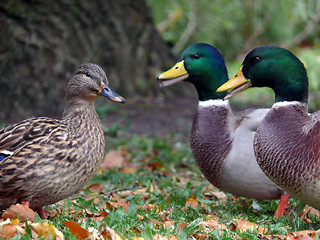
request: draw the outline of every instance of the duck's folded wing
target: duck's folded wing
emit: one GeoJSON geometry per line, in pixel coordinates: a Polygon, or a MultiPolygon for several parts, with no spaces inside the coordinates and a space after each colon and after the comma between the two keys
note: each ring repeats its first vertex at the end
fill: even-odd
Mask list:
{"type": "Polygon", "coordinates": [[[251,131],[255,132],[257,129],[259,125],[266,115],[270,109],[268,108],[263,108],[259,109],[249,109],[242,112],[240,117],[238,125],[246,128],[251,131]]]}
{"type": "Polygon", "coordinates": [[[16,124],[14,124],[0,130],[0,152],[8,153],[13,152],[17,149],[29,143],[38,139],[42,139],[48,137],[48,135],[51,135],[54,129],[57,130],[63,128],[60,121],[58,120],[42,117],[38,118],[30,118],[16,124]]]}

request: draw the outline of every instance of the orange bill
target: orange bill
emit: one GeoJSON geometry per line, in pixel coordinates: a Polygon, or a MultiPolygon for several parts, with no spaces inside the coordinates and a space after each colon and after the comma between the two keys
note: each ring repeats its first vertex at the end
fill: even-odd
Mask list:
{"type": "Polygon", "coordinates": [[[241,67],[234,77],[228,81],[224,84],[220,86],[217,90],[217,92],[222,92],[229,91],[227,95],[224,99],[228,99],[234,95],[248,88],[252,85],[250,81],[251,80],[246,79],[242,71],[242,65],[241,67]]]}

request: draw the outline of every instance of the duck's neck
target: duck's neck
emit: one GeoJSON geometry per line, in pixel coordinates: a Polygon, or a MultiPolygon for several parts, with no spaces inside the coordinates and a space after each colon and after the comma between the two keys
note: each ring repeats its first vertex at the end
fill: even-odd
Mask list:
{"type": "Polygon", "coordinates": [[[221,93],[217,93],[216,90],[223,84],[228,80],[228,75],[226,69],[222,70],[213,70],[208,73],[205,77],[201,75],[201,78],[196,76],[192,76],[192,78],[189,82],[193,83],[197,91],[199,99],[199,101],[205,101],[209,100],[222,99],[226,96],[225,92],[221,93]]]}
{"type": "Polygon", "coordinates": [[[69,118],[82,115],[96,115],[95,109],[94,100],[90,100],[90,101],[79,98],[70,98],[66,97],[65,102],[65,107],[63,115],[63,119],[69,118]]]}

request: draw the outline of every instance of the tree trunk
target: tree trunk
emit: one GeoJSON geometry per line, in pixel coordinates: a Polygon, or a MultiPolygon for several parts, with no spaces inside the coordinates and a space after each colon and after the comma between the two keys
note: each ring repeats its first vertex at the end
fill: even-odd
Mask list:
{"type": "Polygon", "coordinates": [[[0,47],[1,64],[0,69],[0,119],[16,116],[46,114],[53,115],[57,112],[62,110],[66,84],[78,65],[85,62],[92,62],[102,66],[108,77],[111,87],[125,97],[132,97],[138,94],[144,96],[154,91],[156,70],[160,69],[164,62],[169,67],[173,62],[170,50],[164,42],[154,26],[150,10],[144,0],[97,0],[93,1],[79,0],[59,0],[51,1],[29,0],[4,1],[0,3],[0,26],[1,30],[0,47]]]}

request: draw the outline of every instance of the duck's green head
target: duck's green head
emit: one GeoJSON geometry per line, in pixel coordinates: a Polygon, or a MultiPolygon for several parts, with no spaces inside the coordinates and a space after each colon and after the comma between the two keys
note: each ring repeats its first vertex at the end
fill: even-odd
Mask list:
{"type": "Polygon", "coordinates": [[[305,67],[301,61],[291,52],[283,48],[272,46],[262,46],[264,47],[259,47],[253,50],[246,56],[242,65],[238,73],[231,79],[217,90],[219,92],[230,91],[226,97],[226,99],[249,87],[268,87],[274,90],[276,102],[283,101],[298,101],[306,103],[308,98],[308,79],[305,67]]]}
{"type": "Polygon", "coordinates": [[[217,88],[228,80],[227,70],[222,56],[216,48],[208,44],[202,43],[196,43],[188,47],[182,54],[179,62],[174,65],[171,69],[161,74],[157,78],[161,83],[162,86],[168,86],[184,80],[194,84],[197,90],[199,96],[199,100],[202,101],[213,99],[223,99],[226,94],[216,92],[217,88]]]}

